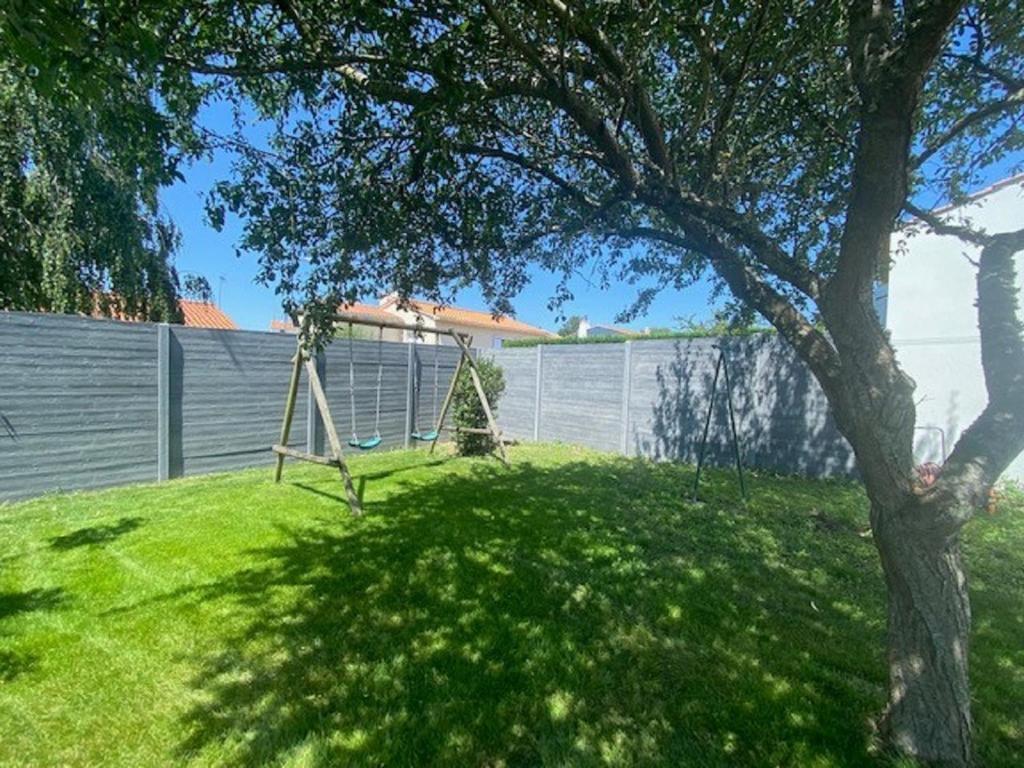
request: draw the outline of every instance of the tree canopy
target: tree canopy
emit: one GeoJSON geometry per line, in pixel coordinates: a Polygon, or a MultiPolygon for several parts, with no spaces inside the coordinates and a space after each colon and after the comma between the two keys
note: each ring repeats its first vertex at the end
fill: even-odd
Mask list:
{"type": "Polygon", "coordinates": [[[14,3],[4,8],[0,55],[0,308],[11,309],[115,313],[155,320],[176,320],[178,282],[172,259],[180,238],[170,218],[158,211],[158,189],[178,178],[175,169],[181,154],[173,135],[171,118],[155,104],[149,85],[154,81],[116,58],[95,49],[101,30],[95,29],[91,38],[74,36],[87,29],[56,6],[34,8],[41,18],[14,3]],[[83,52],[80,57],[70,56],[72,48],[83,52]]]}

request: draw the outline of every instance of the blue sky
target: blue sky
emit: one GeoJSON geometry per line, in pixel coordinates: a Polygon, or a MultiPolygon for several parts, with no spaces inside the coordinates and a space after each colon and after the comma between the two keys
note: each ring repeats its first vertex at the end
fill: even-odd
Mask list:
{"type": "MultiPolygon", "coordinates": [[[[230,157],[223,151],[181,169],[185,179],[161,193],[162,209],[182,231],[182,245],[175,261],[180,273],[198,273],[207,278],[222,307],[242,329],[266,330],[272,318],[282,318],[281,302],[271,286],[258,285],[254,280],[259,267],[254,253],[236,254],[236,245],[240,240],[242,225],[237,218],[229,218],[223,231],[217,232],[205,221],[204,200],[214,184],[230,175],[230,157]]],[[[702,282],[683,291],[665,290],[655,299],[646,315],[628,324],[638,329],[648,326],[676,327],[679,317],[699,321],[709,319],[721,302],[712,302],[709,283],[702,282]]],[[[604,290],[581,277],[570,283],[575,299],[560,309],[563,315],[586,315],[593,324],[613,322],[616,315],[630,305],[642,285],[618,284],[604,290]]],[[[535,270],[530,284],[515,301],[516,316],[523,321],[553,330],[558,329],[558,312],[548,309],[549,300],[554,295],[557,278],[541,270],[535,270]]],[[[227,134],[231,132],[230,113],[224,105],[215,105],[204,110],[202,123],[217,133],[227,134]]],[[[1018,170],[1020,156],[1014,156],[997,163],[987,170],[988,184],[1018,170]]],[[[461,306],[477,309],[488,309],[478,290],[466,289],[455,300],[461,306]]],[[[935,201],[922,195],[918,203],[930,208],[935,201]]]]}
{"type": "MultiPolygon", "coordinates": [[[[185,180],[162,191],[161,208],[175,223],[182,233],[182,244],[175,262],[180,273],[197,273],[207,278],[222,307],[241,328],[266,331],[272,318],[282,318],[281,302],[271,286],[258,285],[254,280],[258,270],[257,257],[253,252],[236,255],[236,244],[241,240],[242,224],[237,218],[229,218],[223,231],[217,232],[205,221],[204,202],[213,185],[230,174],[230,157],[222,151],[181,169],[185,180]]],[[[563,315],[586,315],[592,323],[613,322],[616,314],[630,305],[641,286],[621,284],[602,290],[581,276],[570,285],[576,299],[560,308],[563,315]]],[[[704,282],[682,292],[667,290],[658,296],[645,316],[628,324],[632,327],[679,325],[676,318],[707,319],[715,309],[710,303],[710,286],[704,282]]],[[[523,321],[553,330],[557,329],[559,312],[549,310],[547,304],[555,292],[557,278],[541,270],[536,270],[529,285],[515,301],[516,316],[523,321]]],[[[213,106],[204,110],[202,124],[217,133],[230,134],[230,115],[224,106],[213,106]]],[[[466,308],[487,309],[486,303],[475,288],[459,293],[457,304],[466,308]]]]}

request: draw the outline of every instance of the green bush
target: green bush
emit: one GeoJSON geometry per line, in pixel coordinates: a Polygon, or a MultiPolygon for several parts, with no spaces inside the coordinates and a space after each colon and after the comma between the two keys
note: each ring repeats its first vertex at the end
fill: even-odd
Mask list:
{"type": "MultiPolygon", "coordinates": [[[[462,369],[453,397],[452,410],[453,420],[456,426],[466,428],[487,428],[486,415],[472,382],[468,366],[462,369]]],[[[483,388],[493,412],[506,387],[502,370],[498,365],[487,359],[478,359],[476,362],[483,388]]],[[[486,434],[471,434],[456,432],[456,446],[460,455],[486,455],[497,448],[491,436],[486,434]]]]}

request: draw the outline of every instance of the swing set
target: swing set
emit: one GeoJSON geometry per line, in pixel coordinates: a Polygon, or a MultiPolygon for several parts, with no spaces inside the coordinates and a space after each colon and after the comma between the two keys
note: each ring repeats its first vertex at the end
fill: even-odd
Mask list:
{"type": "MultiPolygon", "coordinates": [[[[276,455],[275,482],[281,482],[285,457],[338,468],[352,514],[361,515],[362,504],[353,484],[314,358],[311,354],[306,334],[307,326],[303,323],[298,338],[279,440],[271,449],[276,455]],[[289,448],[288,444],[303,367],[306,372],[330,447],[330,457],[289,448]]],[[[383,381],[383,330],[387,328],[413,332],[413,339],[422,338],[424,326],[395,320],[368,320],[354,313],[338,312],[331,316],[331,322],[349,325],[349,391],[352,431],[348,446],[364,451],[373,450],[383,442],[380,431],[381,393],[383,381]],[[352,329],[354,325],[377,327],[377,367],[373,432],[369,437],[360,438],[357,428],[355,349],[352,329]]],[[[451,431],[478,434],[489,434],[495,442],[501,462],[507,466],[509,462],[502,433],[498,426],[483,387],[476,363],[470,351],[471,337],[449,329],[429,329],[432,334],[451,337],[460,351],[460,356],[439,412],[437,408],[439,389],[439,355],[436,342],[433,357],[433,394],[431,428],[419,428],[419,408],[422,385],[422,373],[418,364],[414,370],[416,416],[410,436],[414,440],[430,443],[429,453],[433,454],[452,403],[457,382],[464,366],[468,368],[469,375],[486,417],[487,426],[478,428],[454,427],[451,431]]]]}

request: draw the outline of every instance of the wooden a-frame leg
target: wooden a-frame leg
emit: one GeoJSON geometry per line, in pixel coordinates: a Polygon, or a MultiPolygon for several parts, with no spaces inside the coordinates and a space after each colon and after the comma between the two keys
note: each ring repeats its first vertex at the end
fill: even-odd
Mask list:
{"type": "Polygon", "coordinates": [[[453,337],[463,353],[463,358],[469,366],[471,379],[486,416],[489,429],[497,446],[500,458],[503,464],[509,467],[509,461],[500,430],[495,419],[481,381],[475,362],[468,348],[458,334],[454,334],[453,337]]]}
{"type": "MultiPolygon", "coordinates": [[[[302,366],[303,353],[300,344],[296,351],[286,402],[279,442],[280,445],[286,447],[289,439],[296,401],[302,366]]],[[[281,479],[285,457],[283,454],[277,454],[274,478],[275,483],[279,483],[281,479]]]]}
{"type": "Polygon", "coordinates": [[[435,436],[431,443],[429,454],[433,454],[446,418],[449,409],[453,399],[458,379],[464,363],[463,357],[460,353],[460,357],[445,396],[435,429],[435,436]]]}
{"type": "Polygon", "coordinates": [[[316,369],[315,361],[307,359],[305,365],[314,397],[317,403],[327,436],[341,475],[352,514],[357,516],[362,514],[362,506],[353,484],[352,478],[347,466],[325,394],[316,369]]]}

